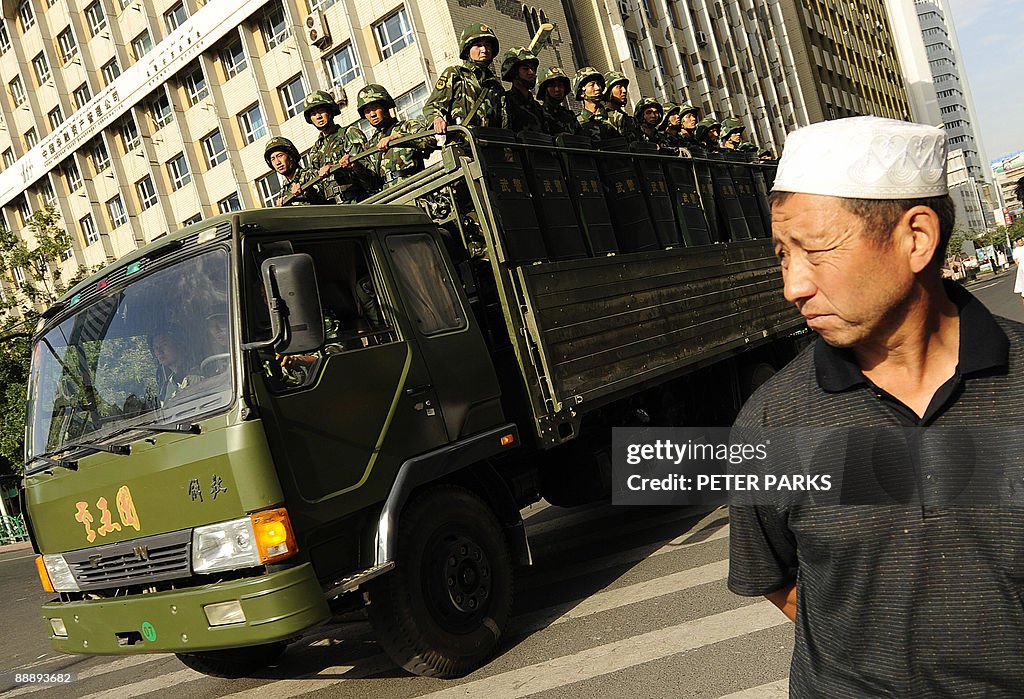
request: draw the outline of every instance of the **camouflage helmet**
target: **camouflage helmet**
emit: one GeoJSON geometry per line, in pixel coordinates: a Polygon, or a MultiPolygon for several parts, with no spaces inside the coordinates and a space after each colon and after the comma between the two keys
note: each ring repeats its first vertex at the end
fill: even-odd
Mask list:
{"type": "Polygon", "coordinates": [[[489,25],[481,23],[476,23],[468,26],[463,30],[460,39],[460,58],[464,60],[468,58],[470,48],[472,43],[480,39],[486,39],[490,41],[492,45],[492,56],[497,54],[499,47],[499,42],[497,37],[489,25]]]}
{"type": "Polygon", "coordinates": [[[322,90],[316,90],[306,95],[303,104],[305,118],[308,123],[312,123],[311,118],[311,112],[317,109],[326,109],[331,117],[340,114],[341,109],[331,94],[322,90]]]}
{"type": "Polygon", "coordinates": [[[382,102],[386,108],[391,109],[395,108],[395,102],[385,87],[379,84],[374,84],[370,83],[363,87],[359,92],[357,96],[357,110],[360,116],[364,116],[364,108],[375,102],[382,102]]]}
{"type": "Polygon", "coordinates": [[[634,117],[637,122],[643,123],[643,116],[645,111],[649,108],[656,108],[659,114],[659,124],[664,116],[664,108],[658,100],[653,98],[643,98],[635,105],[634,112],[634,117]]]}
{"type": "Polygon", "coordinates": [[[697,139],[703,139],[711,129],[716,129],[721,130],[721,123],[714,116],[708,116],[701,120],[697,125],[695,134],[697,139]]]}
{"type": "Polygon", "coordinates": [[[759,159],[775,159],[775,156],[771,148],[764,148],[759,151],[757,155],[759,159]]]}
{"type": "Polygon", "coordinates": [[[572,88],[572,84],[569,78],[559,66],[553,66],[546,69],[540,76],[537,87],[537,97],[543,100],[546,96],[546,89],[547,83],[558,81],[563,82],[567,97],[572,88]]]}
{"type": "Polygon", "coordinates": [[[608,100],[611,99],[611,90],[614,85],[623,83],[628,87],[630,80],[623,74],[616,71],[610,71],[604,75],[605,84],[604,99],[608,100]]]}
{"type": "Polygon", "coordinates": [[[669,117],[675,114],[680,114],[680,105],[676,105],[670,102],[663,103],[663,118],[658,127],[664,129],[669,125],[669,117]]]}
{"type": "Polygon", "coordinates": [[[684,102],[684,103],[680,105],[679,110],[680,117],[682,117],[689,113],[691,113],[698,117],[700,111],[700,107],[695,106],[688,102],[684,102]]]}
{"type": "Polygon", "coordinates": [[[741,136],[746,127],[740,120],[732,117],[728,117],[721,122],[720,136],[723,140],[727,139],[732,133],[739,132],[741,136]]]}
{"type": "Polygon", "coordinates": [[[539,60],[536,55],[524,47],[510,49],[504,54],[501,66],[501,77],[504,82],[512,82],[519,66],[525,63],[532,63],[536,69],[539,64],[539,60]]]}
{"type": "Polygon", "coordinates": [[[264,158],[268,166],[272,166],[271,161],[271,157],[274,152],[279,151],[284,152],[289,155],[292,160],[293,167],[298,165],[301,157],[297,149],[291,140],[282,136],[277,136],[270,139],[265,146],[264,151],[264,158]]]}
{"type": "Polygon", "coordinates": [[[606,83],[603,74],[594,67],[587,66],[578,70],[573,81],[573,92],[577,100],[582,100],[583,96],[582,91],[584,86],[592,80],[597,80],[601,83],[602,91],[606,83]]]}
{"type": "Polygon", "coordinates": [[[740,152],[755,153],[759,150],[755,144],[749,141],[745,141],[740,143],[737,149],[740,152]]]}

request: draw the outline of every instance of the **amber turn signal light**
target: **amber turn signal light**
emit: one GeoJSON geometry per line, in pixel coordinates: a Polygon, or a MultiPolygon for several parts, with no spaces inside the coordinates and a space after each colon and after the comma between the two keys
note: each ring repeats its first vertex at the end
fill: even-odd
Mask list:
{"type": "Polygon", "coordinates": [[[269,563],[289,557],[297,553],[298,549],[288,514],[285,508],[263,511],[252,514],[251,519],[261,563],[269,563]]]}
{"type": "Polygon", "coordinates": [[[55,590],[51,582],[43,560],[43,556],[37,556],[35,562],[38,574],[44,591],[54,594],[55,590]]]}

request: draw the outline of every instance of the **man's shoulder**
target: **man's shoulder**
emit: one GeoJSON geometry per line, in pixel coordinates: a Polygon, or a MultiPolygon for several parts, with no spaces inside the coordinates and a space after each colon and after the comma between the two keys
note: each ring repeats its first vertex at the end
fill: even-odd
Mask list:
{"type": "Polygon", "coordinates": [[[803,411],[813,410],[813,399],[821,396],[823,392],[818,385],[815,374],[814,355],[815,343],[823,341],[818,338],[811,343],[783,368],[758,388],[743,406],[736,421],[736,425],[757,426],[772,426],[785,422],[804,420],[803,411]]]}

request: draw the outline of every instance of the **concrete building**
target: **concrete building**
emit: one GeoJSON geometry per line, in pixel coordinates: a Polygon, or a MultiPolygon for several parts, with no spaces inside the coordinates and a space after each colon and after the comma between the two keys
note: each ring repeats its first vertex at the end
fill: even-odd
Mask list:
{"type": "Polygon", "coordinates": [[[1007,225],[1024,215],[1024,203],[1017,199],[1015,190],[1016,184],[1024,175],[1024,150],[990,161],[996,184],[1000,191],[1004,204],[1002,212],[1004,220],[999,222],[1007,225]]]}

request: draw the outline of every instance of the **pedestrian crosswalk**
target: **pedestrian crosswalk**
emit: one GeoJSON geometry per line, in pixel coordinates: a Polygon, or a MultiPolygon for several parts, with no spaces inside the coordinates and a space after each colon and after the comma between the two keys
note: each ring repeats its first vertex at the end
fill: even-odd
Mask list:
{"type": "Polygon", "coordinates": [[[628,687],[639,697],[701,697],[728,699],[776,699],[787,696],[788,661],[793,628],[770,602],[736,597],[727,591],[728,516],[725,508],[702,512],[676,508],[628,509],[603,505],[564,511],[541,504],[524,511],[536,566],[523,572],[517,584],[514,614],[503,649],[491,663],[461,680],[443,681],[405,675],[380,651],[365,620],[348,618],[313,631],[291,646],[274,669],[238,681],[210,678],[182,666],[171,654],[112,658],[75,658],[78,681],[72,685],[53,687],[26,685],[13,688],[4,697],[32,695],[45,690],[46,696],[103,699],[188,696],[215,699],[286,699],[305,696],[470,698],[509,699],[524,697],[620,697],[628,687]]]}

